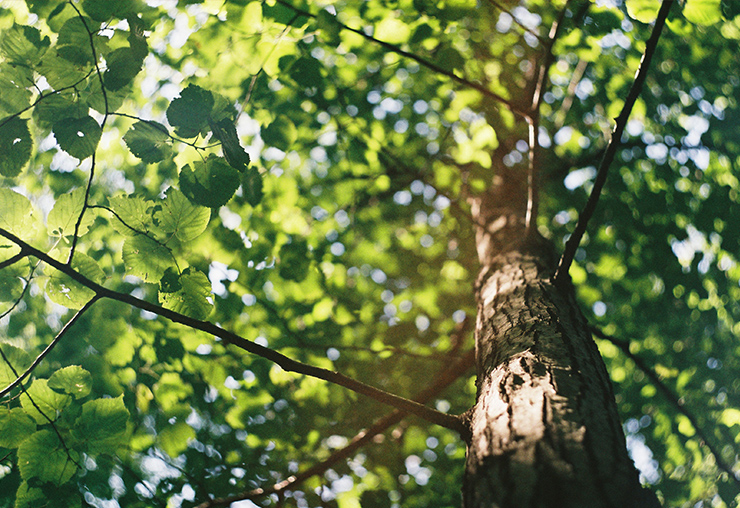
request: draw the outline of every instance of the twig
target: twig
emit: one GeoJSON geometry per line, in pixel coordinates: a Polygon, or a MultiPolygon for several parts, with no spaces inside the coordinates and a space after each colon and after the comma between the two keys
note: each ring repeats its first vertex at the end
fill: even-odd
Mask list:
{"type": "MultiPolygon", "coordinates": [[[[13,371],[17,378],[11,384],[0,390],[0,398],[5,396],[22,383],[24,379],[30,375],[47,355],[51,352],[68,331],[87,310],[97,301],[99,297],[95,296],[84,305],[64,326],[57,334],[55,338],[51,342],[36,358],[23,374],[19,375],[13,371]]],[[[3,359],[10,365],[3,353],[3,359]]]]}
{"type": "Polygon", "coordinates": [[[697,434],[714,456],[718,467],[727,473],[732,480],[738,485],[740,485],[740,479],[733,471],[731,465],[725,462],[719,451],[711,442],[700,426],[695,416],[680,402],[678,397],[667,386],[660,378],[653,369],[648,366],[644,360],[630,351],[628,342],[608,335],[596,327],[590,326],[591,332],[599,338],[609,341],[621,350],[627,357],[631,359],[640,370],[643,371],[653,384],[664,396],[667,400],[676,410],[687,418],[695,430],[697,434]]]}
{"type": "Polygon", "coordinates": [[[671,7],[674,0],[663,0],[650,37],[647,42],[645,50],[640,65],[621,112],[617,118],[613,132],[596,175],[593,188],[585,206],[580,215],[574,231],[566,244],[554,277],[555,282],[563,282],[569,279],[568,271],[587,226],[588,222],[594,213],[603,187],[606,181],[609,167],[614,158],[632,109],[642,89],[653,56],[656,50],[661,33],[671,7]]]}
{"type": "MultiPolygon", "coordinates": [[[[466,79],[457,75],[453,72],[447,70],[413,53],[406,51],[395,45],[375,38],[367,34],[362,30],[350,27],[340,22],[335,17],[334,21],[340,28],[350,31],[392,52],[416,62],[421,65],[462,85],[480,92],[485,96],[506,106],[511,112],[526,118],[526,113],[519,108],[515,103],[488,89],[481,84],[466,79]]],[[[278,3],[285,6],[302,15],[311,18],[315,18],[318,16],[310,12],[300,9],[294,6],[286,0],[274,0],[278,3]]]]}
{"type": "Polygon", "coordinates": [[[353,379],[337,372],[302,363],[273,350],[246,339],[213,323],[192,318],[171,310],[135,297],[109,289],[87,278],[68,265],[52,258],[46,253],[32,246],[4,229],[0,228],[0,235],[11,241],[37,258],[60,271],[94,292],[98,298],[105,298],[121,302],[136,308],[148,311],[170,320],[221,338],[225,342],[277,364],[286,371],[302,374],[320,379],[339,385],[383,403],[416,415],[429,422],[457,431],[463,435],[467,434],[467,428],[460,417],[438,411],[408,399],[390,393],[353,379]]]}

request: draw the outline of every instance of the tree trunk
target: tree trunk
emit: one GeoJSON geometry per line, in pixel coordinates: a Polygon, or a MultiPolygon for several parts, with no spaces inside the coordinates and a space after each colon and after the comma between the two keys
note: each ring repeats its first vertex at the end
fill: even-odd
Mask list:
{"type": "Polygon", "coordinates": [[[469,413],[472,438],[468,446],[463,492],[464,508],[576,508],[660,506],[654,496],[640,487],[638,475],[628,454],[611,384],[605,366],[576,302],[572,284],[555,286],[551,280],[556,261],[551,244],[537,234],[526,236],[521,213],[509,209],[491,208],[490,203],[502,203],[502,197],[488,196],[490,201],[473,207],[476,223],[488,225],[478,228],[477,243],[482,270],[476,289],[478,315],[476,327],[477,401],[469,413]]]}

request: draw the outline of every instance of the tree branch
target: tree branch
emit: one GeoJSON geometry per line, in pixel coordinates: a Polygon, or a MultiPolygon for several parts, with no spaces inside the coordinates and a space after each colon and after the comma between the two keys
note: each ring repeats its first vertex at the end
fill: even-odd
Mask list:
{"type": "MultiPolygon", "coordinates": [[[[389,51],[414,61],[419,64],[464,86],[478,91],[487,97],[502,104],[513,113],[523,117],[528,115],[518,107],[511,101],[496,93],[488,89],[481,84],[466,79],[457,75],[453,72],[447,70],[413,53],[406,51],[395,45],[375,38],[367,34],[362,30],[350,27],[340,22],[335,17],[334,22],[340,27],[361,36],[367,40],[379,45],[389,51]]],[[[276,2],[289,8],[303,16],[313,19],[318,18],[315,14],[298,8],[294,6],[289,2],[285,0],[275,0],[276,2]]]]}
{"type": "MultiPolygon", "coordinates": [[[[327,458],[303,471],[269,487],[255,489],[231,496],[211,500],[200,504],[195,508],[211,508],[219,506],[228,506],[232,503],[242,500],[254,500],[271,494],[275,494],[297,486],[312,477],[323,473],[339,461],[349,458],[359,449],[370,442],[376,435],[380,434],[390,427],[400,422],[409,413],[397,409],[380,418],[368,428],[357,433],[344,448],[336,451],[327,458]]],[[[433,376],[434,383],[419,393],[414,400],[420,403],[425,403],[449,386],[474,365],[475,350],[471,349],[449,366],[433,376]]]]}
{"type": "MultiPolygon", "coordinates": [[[[17,379],[0,391],[0,399],[8,394],[15,388],[22,383],[24,379],[30,375],[41,362],[51,351],[55,347],[68,331],[87,310],[100,298],[97,295],[90,300],[68,321],[51,342],[36,358],[30,366],[21,375],[15,374],[17,379]]],[[[3,354],[3,358],[15,373],[7,358],[3,354]]]]}
{"type": "Polygon", "coordinates": [[[297,361],[269,348],[257,344],[207,321],[198,320],[124,293],[116,292],[88,279],[68,265],[52,258],[44,252],[28,244],[10,232],[0,228],[0,235],[11,241],[35,257],[62,272],[94,292],[97,298],[105,298],[121,302],[136,308],[150,312],[170,320],[221,338],[224,342],[271,361],[287,371],[302,374],[324,380],[339,385],[383,403],[416,415],[427,421],[456,431],[463,435],[467,434],[467,428],[460,417],[440,412],[408,399],[390,393],[348,377],[338,372],[313,366],[297,361]]]}
{"type": "Polygon", "coordinates": [[[591,326],[591,332],[598,337],[610,342],[620,349],[627,357],[631,359],[640,370],[643,371],[657,389],[663,394],[666,399],[678,412],[682,414],[688,419],[695,430],[697,435],[704,443],[713,455],[718,466],[721,470],[725,471],[736,484],[740,486],[740,479],[733,471],[731,465],[725,462],[719,451],[711,442],[700,426],[695,416],[680,402],[678,397],[671,390],[660,378],[655,371],[648,366],[646,362],[629,350],[629,342],[621,340],[606,334],[598,328],[591,326]]]}
{"type": "Polygon", "coordinates": [[[612,135],[597,172],[592,191],[583,210],[580,215],[574,231],[566,244],[554,277],[555,282],[563,282],[569,279],[568,271],[589,222],[595,211],[603,187],[606,181],[609,167],[614,158],[632,109],[642,89],[653,56],[656,50],[661,33],[671,7],[674,0],[663,0],[650,37],[647,42],[645,50],[640,65],[621,112],[617,118],[612,135]]]}

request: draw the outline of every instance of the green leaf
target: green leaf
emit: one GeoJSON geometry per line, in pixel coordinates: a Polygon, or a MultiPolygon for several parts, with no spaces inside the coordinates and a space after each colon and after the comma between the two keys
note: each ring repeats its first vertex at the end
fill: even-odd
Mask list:
{"type": "Polygon", "coordinates": [[[286,115],[279,115],[270,125],[265,128],[261,129],[260,135],[267,146],[274,147],[287,152],[295,142],[297,138],[297,129],[291,120],[286,115]]]}
{"type": "Polygon", "coordinates": [[[40,425],[48,424],[49,420],[54,421],[57,419],[59,413],[69,405],[71,398],[69,395],[61,394],[48,387],[48,381],[45,379],[35,379],[27,390],[21,394],[20,398],[23,409],[40,425]]]}
{"type": "Polygon", "coordinates": [[[44,76],[51,87],[56,90],[73,86],[84,81],[87,77],[89,72],[88,66],[84,66],[73,63],[63,58],[54,51],[48,51],[44,55],[40,63],[37,68],[37,71],[44,76]]]}
{"type": "Polygon", "coordinates": [[[684,17],[692,23],[702,25],[711,25],[721,21],[722,17],[721,4],[721,0],[686,0],[683,10],[684,17]]]}
{"type": "Polygon", "coordinates": [[[33,113],[36,124],[41,127],[46,128],[51,128],[61,118],[84,118],[88,116],[89,107],[76,99],[75,95],[59,93],[46,96],[45,98],[34,107],[33,113]]]}
{"type": "Polygon", "coordinates": [[[94,154],[101,136],[102,130],[99,123],[89,116],[81,118],[65,118],[55,123],[53,127],[54,134],[61,148],[73,157],[83,160],[94,154]]]}
{"type": "Polygon", "coordinates": [[[72,395],[77,399],[79,399],[89,395],[92,389],[92,377],[90,372],[77,365],[72,365],[61,369],[54,372],[48,381],[48,386],[53,389],[72,395]]]}
{"type": "Polygon", "coordinates": [[[6,114],[9,115],[16,114],[29,105],[30,99],[32,94],[29,88],[33,83],[33,74],[30,68],[4,63],[0,65],[0,115],[6,114]]]}
{"type": "Polygon", "coordinates": [[[263,186],[262,177],[256,168],[252,167],[242,174],[241,178],[241,182],[243,194],[246,200],[251,206],[256,207],[261,201],[263,197],[263,186]]]}
{"type": "Polygon", "coordinates": [[[50,39],[47,37],[41,38],[41,34],[39,30],[33,27],[24,25],[14,24],[12,27],[4,31],[0,40],[0,52],[11,62],[27,65],[33,65],[37,63],[46,50],[50,45],[50,39]]]}
{"type": "Polygon", "coordinates": [[[234,123],[230,119],[226,118],[218,122],[211,122],[210,126],[214,135],[222,144],[222,148],[224,157],[230,166],[242,173],[246,169],[250,162],[250,158],[240,143],[234,123]]]}
{"type": "MultiPolygon", "coordinates": [[[[15,235],[26,239],[31,238],[35,235],[39,225],[34,208],[26,197],[16,192],[6,188],[0,188],[0,228],[1,228],[15,235]]],[[[18,246],[3,237],[0,237],[0,261],[5,260],[20,251],[18,246]]]]}
{"type": "MultiPolygon", "coordinates": [[[[74,234],[76,224],[84,208],[85,192],[85,188],[79,187],[70,193],[61,195],[55,203],[47,218],[47,229],[50,235],[57,237],[66,237],[74,234]]],[[[86,210],[78,229],[78,235],[84,235],[88,230],[94,219],[89,210],[86,210]]]]}
{"type": "Polygon", "coordinates": [[[196,85],[191,84],[181,92],[181,96],[173,100],[167,109],[166,114],[169,123],[175,130],[178,135],[185,138],[190,138],[194,137],[207,128],[209,116],[214,105],[214,98],[211,92],[196,85]]]}
{"type": "Polygon", "coordinates": [[[290,67],[289,72],[290,77],[297,83],[302,86],[310,88],[313,87],[321,87],[323,84],[323,77],[321,71],[321,65],[315,58],[309,57],[302,57],[295,61],[295,63],[290,67]]]}
{"type": "Polygon", "coordinates": [[[9,410],[6,408],[0,408],[0,447],[9,448],[16,448],[30,435],[36,431],[36,424],[33,419],[29,416],[20,408],[14,408],[9,410]]]}
{"type": "MultiPolygon", "coordinates": [[[[95,292],[81,284],[60,271],[52,270],[49,276],[45,288],[46,293],[50,300],[58,304],[71,309],[80,309],[91,299],[95,296],[95,292]]],[[[73,258],[72,267],[81,274],[92,281],[99,284],[103,282],[105,278],[105,274],[99,266],[96,261],[85,254],[80,252],[76,252],[73,258]]]]}
{"type": "Polygon", "coordinates": [[[168,236],[174,235],[182,242],[187,242],[194,239],[204,232],[210,219],[210,209],[194,204],[180,191],[172,187],[167,190],[166,197],[161,205],[155,207],[154,218],[161,232],[168,236]]]}
{"type": "Polygon", "coordinates": [[[82,7],[87,14],[96,21],[104,22],[113,17],[121,19],[125,18],[130,11],[134,8],[133,0],[83,0],[82,7]]]}
{"type": "Polygon", "coordinates": [[[113,226],[116,231],[125,236],[133,236],[143,233],[148,233],[154,229],[153,210],[154,206],[153,202],[138,196],[119,196],[109,198],[110,208],[116,213],[111,220],[113,226]]]}
{"type": "Polygon", "coordinates": [[[279,275],[285,279],[293,280],[298,282],[304,280],[308,274],[311,259],[309,255],[307,242],[304,240],[294,240],[294,241],[281,247],[279,254],[279,275]]]}
{"type": "Polygon", "coordinates": [[[127,238],[123,245],[122,254],[126,272],[131,275],[139,277],[146,282],[153,283],[157,283],[164,274],[166,269],[175,265],[174,259],[169,249],[153,240],[147,236],[141,235],[137,235],[131,238],[127,238]]]}
{"type": "Polygon", "coordinates": [[[33,434],[21,444],[18,450],[18,464],[21,476],[25,480],[37,479],[43,482],[49,482],[58,486],[64,484],[72,478],[77,469],[76,463],[79,459],[79,454],[72,450],[66,450],[57,435],[49,430],[42,430],[33,434]]]}
{"type": "Polygon", "coordinates": [[[14,177],[18,175],[29,160],[31,155],[32,140],[26,121],[16,117],[8,120],[1,121],[0,132],[0,176],[10,177],[14,177]]]}
{"type": "Polygon", "coordinates": [[[170,156],[172,152],[167,128],[163,125],[152,121],[139,121],[131,127],[123,138],[132,154],[139,158],[144,162],[148,164],[159,162],[170,156]]]}
{"type": "Polygon", "coordinates": [[[238,172],[230,166],[226,164],[222,158],[211,155],[205,162],[196,161],[191,165],[186,166],[181,169],[179,180],[182,192],[189,200],[196,204],[212,208],[217,208],[227,203],[236,191],[240,182],[238,172]]]}
{"type": "Polygon", "coordinates": [[[91,19],[85,18],[83,23],[83,18],[77,17],[73,17],[66,21],[60,30],[55,47],[55,50],[59,56],[77,65],[85,65],[93,62],[93,56],[90,44],[90,35],[85,25],[85,22],[92,30],[95,25],[91,19]]]}
{"type": "Polygon", "coordinates": [[[32,360],[29,354],[25,351],[19,348],[4,343],[0,343],[1,348],[5,358],[0,357],[0,389],[3,389],[16,380],[31,364],[32,360]]]}
{"type": "Polygon", "coordinates": [[[106,88],[114,91],[119,90],[133,81],[141,70],[145,55],[142,56],[139,51],[124,47],[112,51],[106,58],[107,69],[104,75],[104,80],[106,88]]]}
{"type": "Polygon", "coordinates": [[[49,500],[42,489],[34,487],[30,487],[28,482],[23,481],[19,487],[16,494],[15,508],[47,508],[49,500]]]}
{"type": "MultiPolygon", "coordinates": [[[[15,266],[11,267],[7,267],[0,271],[0,302],[13,302],[20,298],[23,293],[23,289],[24,285],[21,279],[23,275],[15,266]]],[[[0,259],[4,258],[0,249],[0,259]]]]}
{"type": "Polygon", "coordinates": [[[658,11],[660,7],[660,0],[625,0],[625,5],[629,16],[634,19],[643,23],[651,23],[656,19],[658,11]]]}
{"type": "Polygon", "coordinates": [[[341,31],[341,26],[337,21],[335,16],[325,9],[321,9],[316,17],[316,20],[319,30],[321,30],[322,40],[325,40],[329,44],[333,46],[338,46],[341,41],[340,35],[341,31]]]}
{"type": "Polygon", "coordinates": [[[157,436],[157,444],[171,457],[176,457],[186,450],[189,442],[197,436],[195,430],[184,422],[179,421],[162,429],[157,436]]]}
{"type": "Polygon", "coordinates": [[[92,453],[111,452],[121,443],[126,431],[126,427],[129,417],[129,413],[125,406],[122,395],[116,398],[100,398],[83,403],[81,415],[77,418],[72,434],[79,440],[87,445],[87,452],[92,453]]]}
{"type": "Polygon", "coordinates": [[[210,282],[205,274],[193,268],[186,268],[174,284],[171,271],[164,276],[160,284],[159,300],[162,306],[169,309],[195,319],[202,320],[206,319],[212,310],[212,304],[208,300],[211,296],[211,286],[210,282]]]}
{"type": "Polygon", "coordinates": [[[80,90],[80,101],[90,108],[102,114],[106,114],[106,108],[109,113],[117,111],[122,105],[125,99],[129,97],[131,93],[130,87],[124,87],[115,91],[106,88],[106,93],[104,97],[101,89],[101,85],[97,75],[93,75],[86,80],[87,86],[80,90]]]}

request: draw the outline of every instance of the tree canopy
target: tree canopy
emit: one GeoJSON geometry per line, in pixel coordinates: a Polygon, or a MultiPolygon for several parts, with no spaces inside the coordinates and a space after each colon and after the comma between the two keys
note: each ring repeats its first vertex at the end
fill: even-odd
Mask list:
{"type": "Polygon", "coordinates": [[[21,0],[0,3],[0,384],[0,507],[148,506],[458,507],[466,450],[458,417],[475,403],[474,342],[478,266],[472,205],[503,169],[520,171],[530,196],[532,226],[563,250],[569,237],[573,262],[566,267],[610,375],[630,453],[645,483],[666,506],[737,506],[740,502],[740,200],[738,122],[740,3],[716,0],[436,0],[184,0],[21,0]],[[586,221],[582,212],[591,193],[599,203],[586,221]],[[574,234],[580,216],[586,234],[574,234]]]}

